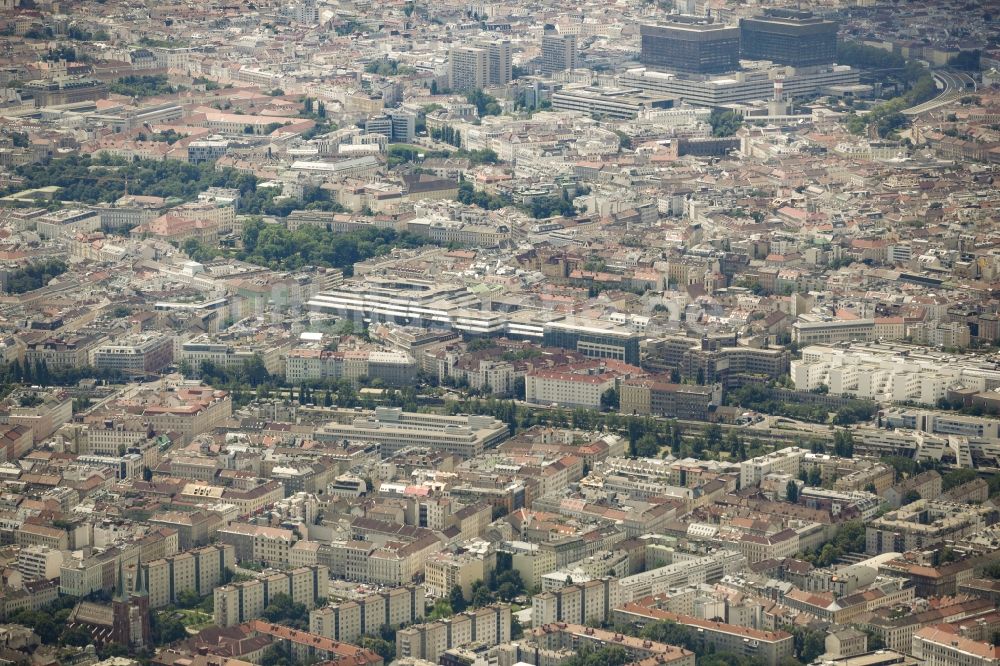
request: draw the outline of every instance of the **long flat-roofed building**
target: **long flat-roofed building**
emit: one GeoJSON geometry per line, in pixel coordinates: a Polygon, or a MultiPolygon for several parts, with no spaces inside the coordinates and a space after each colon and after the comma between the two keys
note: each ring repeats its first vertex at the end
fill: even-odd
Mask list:
{"type": "Polygon", "coordinates": [[[553,110],[562,111],[577,111],[596,117],[630,120],[636,118],[644,110],[673,108],[674,98],[667,95],[660,95],[639,89],[621,89],[599,88],[588,86],[566,87],[552,95],[553,110]]]}
{"type": "Polygon", "coordinates": [[[677,101],[699,106],[717,107],[726,105],[773,99],[775,92],[775,81],[781,80],[782,94],[787,98],[810,96],[836,86],[852,86],[860,83],[860,72],[844,64],[801,69],[789,66],[777,66],[759,70],[742,71],[715,75],[685,75],[656,71],[652,67],[631,69],[617,78],[619,86],[640,88],[647,91],[675,97],[677,101]]]}
{"type": "Polygon", "coordinates": [[[481,301],[463,285],[414,280],[372,277],[363,282],[352,281],[337,289],[320,293],[307,303],[311,309],[369,322],[388,322],[403,325],[418,325],[430,328],[449,328],[472,334],[500,334],[506,329],[506,319],[502,314],[480,311],[481,301]]]}
{"type": "Polygon", "coordinates": [[[379,443],[382,454],[391,454],[410,446],[423,446],[465,457],[474,456],[506,439],[510,433],[509,427],[501,421],[489,416],[443,416],[403,411],[398,408],[380,407],[373,411],[361,412],[345,409],[332,411],[333,420],[316,430],[316,440],[330,442],[351,441],[379,443]]]}

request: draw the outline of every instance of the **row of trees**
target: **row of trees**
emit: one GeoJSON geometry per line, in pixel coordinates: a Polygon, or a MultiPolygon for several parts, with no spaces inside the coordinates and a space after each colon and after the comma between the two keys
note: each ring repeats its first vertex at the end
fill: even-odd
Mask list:
{"type": "Polygon", "coordinates": [[[124,378],[120,371],[94,368],[89,366],[75,367],[50,367],[45,360],[37,360],[33,363],[16,359],[12,363],[0,365],[0,385],[5,386],[14,383],[31,385],[35,384],[45,386],[72,386],[84,379],[92,379],[103,382],[116,383],[122,382],[124,378]]]}

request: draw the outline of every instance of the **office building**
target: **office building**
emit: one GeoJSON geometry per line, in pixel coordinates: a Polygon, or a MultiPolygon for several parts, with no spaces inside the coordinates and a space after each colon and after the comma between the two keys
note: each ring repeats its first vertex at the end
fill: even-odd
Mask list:
{"type": "Polygon", "coordinates": [[[22,94],[29,93],[33,98],[36,107],[40,107],[75,104],[88,101],[94,101],[108,97],[109,90],[107,84],[100,80],[82,77],[67,77],[58,79],[41,79],[29,81],[22,85],[22,94]]]}
{"type": "Polygon", "coordinates": [[[392,143],[407,143],[412,141],[415,135],[415,116],[411,113],[401,110],[393,109],[382,115],[374,116],[365,121],[365,133],[370,134],[382,134],[392,143]]]}
{"type": "Polygon", "coordinates": [[[46,546],[36,545],[22,547],[18,552],[15,567],[26,580],[53,579],[59,577],[61,567],[64,559],[62,551],[46,546]]]}
{"type": "Polygon", "coordinates": [[[837,23],[817,17],[810,12],[790,9],[767,9],[762,16],[740,19],[740,44],[743,58],[753,60],[764,60],[801,67],[834,63],[836,56],[837,23]]]}
{"type": "Polygon", "coordinates": [[[543,345],[553,347],[559,347],[579,352],[589,357],[619,360],[631,365],[639,366],[639,342],[643,338],[642,334],[604,320],[588,319],[576,317],[568,317],[564,319],[550,322],[545,325],[543,331],[543,345]]]}
{"type": "Polygon", "coordinates": [[[93,352],[93,366],[99,369],[117,371],[127,376],[140,376],[158,372],[173,361],[173,340],[166,335],[142,334],[100,346],[93,352]]]}
{"type": "Polygon", "coordinates": [[[95,211],[79,208],[67,208],[47,213],[35,219],[35,229],[40,237],[50,239],[72,237],[79,233],[87,233],[100,230],[101,226],[100,216],[95,211]]]}
{"type": "Polygon", "coordinates": [[[542,39],[542,72],[547,75],[561,71],[576,69],[578,65],[577,58],[577,35],[571,34],[545,33],[542,39]]]}
{"type": "Polygon", "coordinates": [[[717,581],[726,575],[735,573],[746,567],[747,559],[742,553],[729,550],[720,550],[704,556],[681,556],[675,552],[673,556],[674,562],[670,564],[626,577],[618,580],[619,591],[618,596],[622,603],[638,600],[644,597],[662,593],[672,588],[717,581]]]}
{"type": "Polygon", "coordinates": [[[876,327],[874,319],[850,319],[846,320],[814,321],[796,321],[792,326],[792,337],[794,342],[801,346],[812,344],[827,344],[846,341],[870,341],[876,339],[876,327]]]}
{"type": "Polygon", "coordinates": [[[641,45],[640,60],[645,66],[656,69],[699,74],[729,72],[739,68],[740,28],[693,17],[677,17],[668,23],[657,25],[640,25],[641,45]]]}
{"type": "MultiPolygon", "coordinates": [[[[802,358],[790,362],[790,374],[797,390],[812,390],[822,385],[826,386],[830,395],[891,402],[906,402],[932,405],[949,396],[950,389],[957,385],[979,392],[987,391],[1000,384],[1000,371],[973,355],[954,354],[911,345],[867,342],[847,345],[811,345],[802,349],[802,358]]],[[[954,431],[941,433],[974,435],[980,430],[977,424],[960,425],[954,421],[954,431]]]]}

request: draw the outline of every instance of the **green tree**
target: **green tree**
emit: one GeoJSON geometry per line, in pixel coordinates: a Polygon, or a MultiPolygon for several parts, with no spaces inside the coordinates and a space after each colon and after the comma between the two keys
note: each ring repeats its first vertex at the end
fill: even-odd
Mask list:
{"type": "Polygon", "coordinates": [[[789,502],[794,504],[798,502],[799,492],[798,486],[794,480],[789,480],[786,487],[786,495],[789,502]]]}
{"type": "Polygon", "coordinates": [[[368,649],[378,654],[382,657],[383,661],[387,664],[394,660],[396,656],[395,645],[387,640],[379,636],[367,636],[362,636],[359,643],[360,647],[368,649]]]}
{"type": "Polygon", "coordinates": [[[726,137],[734,135],[742,125],[742,121],[737,113],[730,111],[724,111],[716,109],[711,112],[709,122],[712,128],[713,136],[720,137],[726,137]]]}
{"type": "Polygon", "coordinates": [[[439,598],[435,602],[431,610],[427,615],[427,620],[433,620],[446,618],[452,616],[454,612],[447,599],[439,598]]]}
{"type": "Polygon", "coordinates": [[[619,408],[619,396],[618,391],[614,388],[610,388],[603,393],[600,400],[601,404],[601,409],[605,411],[616,410],[619,408]]]}
{"type": "Polygon", "coordinates": [[[966,468],[962,468],[951,471],[945,474],[942,478],[942,489],[946,492],[956,487],[972,481],[979,477],[975,470],[966,468]]]}
{"type": "Polygon", "coordinates": [[[467,605],[461,586],[456,584],[451,588],[449,595],[449,605],[453,612],[460,613],[466,609],[467,605]]]}
{"type": "Polygon", "coordinates": [[[853,437],[850,431],[842,429],[838,429],[834,434],[834,450],[836,455],[845,458],[853,458],[854,450],[854,446],[853,437]]]}
{"type": "Polygon", "coordinates": [[[637,440],[634,447],[634,453],[636,457],[656,457],[660,449],[660,445],[655,435],[651,433],[644,435],[637,440]]]}

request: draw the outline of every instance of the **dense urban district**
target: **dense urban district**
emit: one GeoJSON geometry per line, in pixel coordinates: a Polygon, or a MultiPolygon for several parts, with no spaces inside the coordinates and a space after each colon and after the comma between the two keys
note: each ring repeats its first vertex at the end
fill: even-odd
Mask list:
{"type": "Polygon", "coordinates": [[[989,0],[516,0],[0,0],[0,666],[1000,666],[1000,19],[1000,6],[989,0]]]}

